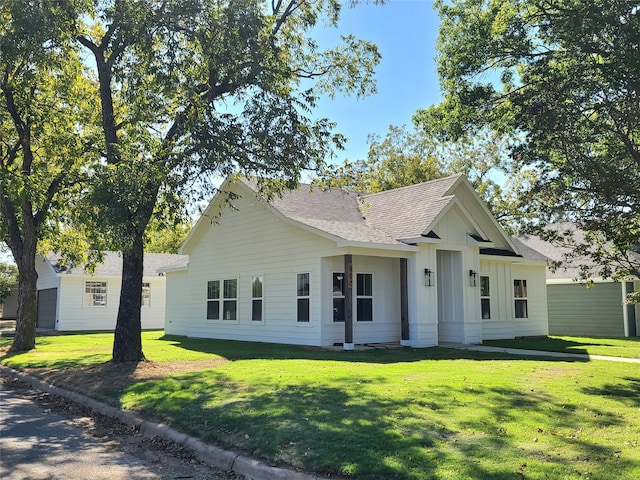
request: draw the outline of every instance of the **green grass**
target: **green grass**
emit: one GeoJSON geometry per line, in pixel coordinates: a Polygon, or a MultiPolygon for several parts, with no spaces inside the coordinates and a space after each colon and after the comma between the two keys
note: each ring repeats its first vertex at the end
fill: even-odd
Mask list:
{"type": "Polygon", "coordinates": [[[510,340],[494,340],[482,342],[484,345],[505,347],[579,354],[599,355],[631,358],[640,359],[640,337],[622,338],[590,338],[584,337],[550,336],[551,337],[529,338],[525,338],[510,340]]]}
{"type": "MultiPolygon", "coordinates": [[[[434,348],[377,350],[341,352],[264,344],[164,337],[159,332],[144,332],[143,343],[147,358],[164,363],[219,359],[217,367],[135,381],[122,390],[110,388],[108,381],[97,395],[101,400],[132,410],[213,443],[241,450],[273,464],[286,464],[327,475],[371,479],[640,479],[640,369],[638,365],[600,361],[580,361],[519,357],[434,348]]],[[[39,338],[36,351],[3,358],[2,363],[18,368],[84,369],[108,359],[113,335],[93,334],[39,338]]]]}

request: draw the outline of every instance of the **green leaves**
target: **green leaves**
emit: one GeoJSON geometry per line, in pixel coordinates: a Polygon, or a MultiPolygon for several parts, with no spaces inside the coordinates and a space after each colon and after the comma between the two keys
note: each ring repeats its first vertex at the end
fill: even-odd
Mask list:
{"type": "Polygon", "coordinates": [[[531,224],[539,227],[559,219],[573,221],[583,230],[603,233],[606,244],[617,246],[613,251],[594,246],[594,257],[603,268],[599,272],[606,274],[617,270],[622,274],[640,274],[640,261],[624,253],[640,243],[640,144],[640,112],[637,107],[640,97],[640,56],[629,53],[640,50],[640,21],[637,3],[623,0],[604,1],[564,0],[552,2],[545,0],[462,0],[437,4],[442,20],[438,43],[438,70],[445,99],[442,104],[418,112],[415,118],[419,125],[447,140],[470,136],[482,128],[489,127],[498,133],[511,135],[515,140],[511,148],[514,169],[527,166],[536,170],[538,178],[523,195],[522,207],[531,224]]]}

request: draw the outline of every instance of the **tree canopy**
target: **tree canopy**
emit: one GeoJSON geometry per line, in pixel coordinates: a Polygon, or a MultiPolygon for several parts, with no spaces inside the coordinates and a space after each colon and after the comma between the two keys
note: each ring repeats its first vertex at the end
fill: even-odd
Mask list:
{"type": "Polygon", "coordinates": [[[461,173],[465,175],[496,217],[506,229],[514,232],[523,215],[517,207],[517,197],[532,178],[531,171],[519,177],[501,181],[510,168],[506,141],[494,132],[486,129],[474,137],[445,142],[439,139],[422,126],[412,131],[405,126],[390,126],[384,137],[377,135],[370,135],[368,157],[354,162],[346,161],[336,166],[329,166],[316,182],[325,187],[335,187],[358,192],[377,192],[441,178],[445,176],[461,173]]]}
{"type": "Polygon", "coordinates": [[[212,190],[208,178],[239,172],[268,179],[281,179],[280,185],[293,186],[304,169],[315,169],[343,142],[328,119],[313,119],[311,114],[320,93],[344,92],[363,96],[374,91],[373,69],[380,58],[374,45],[345,35],[342,45],[322,52],[309,34],[320,21],[331,27],[337,25],[342,5],[334,1],[263,1],[173,0],[158,2],[135,0],[89,1],[89,8],[77,12],[73,37],[93,57],[99,86],[104,163],[96,169],[84,223],[95,222],[95,228],[108,233],[123,256],[123,279],[113,352],[113,361],[136,361],[143,358],[140,340],[140,311],[143,251],[145,232],[160,196],[182,194],[202,193],[201,188],[212,190]]]}
{"type": "Polygon", "coordinates": [[[69,41],[74,19],[60,2],[52,2],[47,9],[26,1],[0,0],[0,235],[11,251],[19,272],[17,324],[12,350],[23,351],[35,346],[36,310],[36,282],[35,257],[39,242],[55,233],[58,224],[55,220],[67,207],[68,194],[79,186],[95,158],[91,125],[96,119],[92,82],[78,53],[69,41]]]}
{"type": "Polygon", "coordinates": [[[0,262],[0,303],[3,303],[5,299],[9,296],[11,287],[18,282],[18,271],[16,265],[0,262]]]}
{"type": "Polygon", "coordinates": [[[510,153],[516,173],[521,166],[533,167],[538,175],[522,198],[521,208],[530,212],[528,226],[543,235],[552,235],[543,225],[561,220],[571,221],[586,233],[587,242],[577,248],[593,256],[601,267],[595,274],[640,275],[640,257],[630,254],[640,243],[640,57],[640,3],[627,0],[455,0],[435,2],[442,20],[438,40],[438,68],[444,99],[442,103],[418,112],[415,120],[440,138],[449,140],[473,136],[478,130],[488,127],[513,138],[510,153]]]}

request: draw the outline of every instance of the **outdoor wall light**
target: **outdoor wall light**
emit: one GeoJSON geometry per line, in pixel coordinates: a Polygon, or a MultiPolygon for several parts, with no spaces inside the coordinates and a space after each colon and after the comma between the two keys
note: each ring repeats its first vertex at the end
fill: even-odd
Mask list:
{"type": "Polygon", "coordinates": [[[431,286],[433,285],[432,278],[432,272],[429,268],[425,268],[424,272],[425,278],[425,286],[431,286]]]}
{"type": "Polygon", "coordinates": [[[471,269],[470,271],[469,269],[470,286],[473,287],[477,287],[478,285],[478,273],[475,271],[471,269]]]}

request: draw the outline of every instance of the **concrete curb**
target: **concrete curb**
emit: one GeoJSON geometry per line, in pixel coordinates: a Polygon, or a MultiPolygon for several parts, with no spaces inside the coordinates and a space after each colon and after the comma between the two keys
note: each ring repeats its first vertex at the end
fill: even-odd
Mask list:
{"type": "Polygon", "coordinates": [[[0,364],[0,371],[15,376],[28,383],[38,390],[61,397],[88,408],[104,416],[115,419],[128,426],[137,428],[144,437],[151,438],[158,437],[162,439],[174,442],[194,452],[194,456],[200,461],[208,465],[243,475],[249,480],[328,480],[323,477],[267,465],[254,459],[205,443],[194,437],[177,431],[166,425],[148,421],[80,394],[52,385],[32,376],[0,364]]]}

